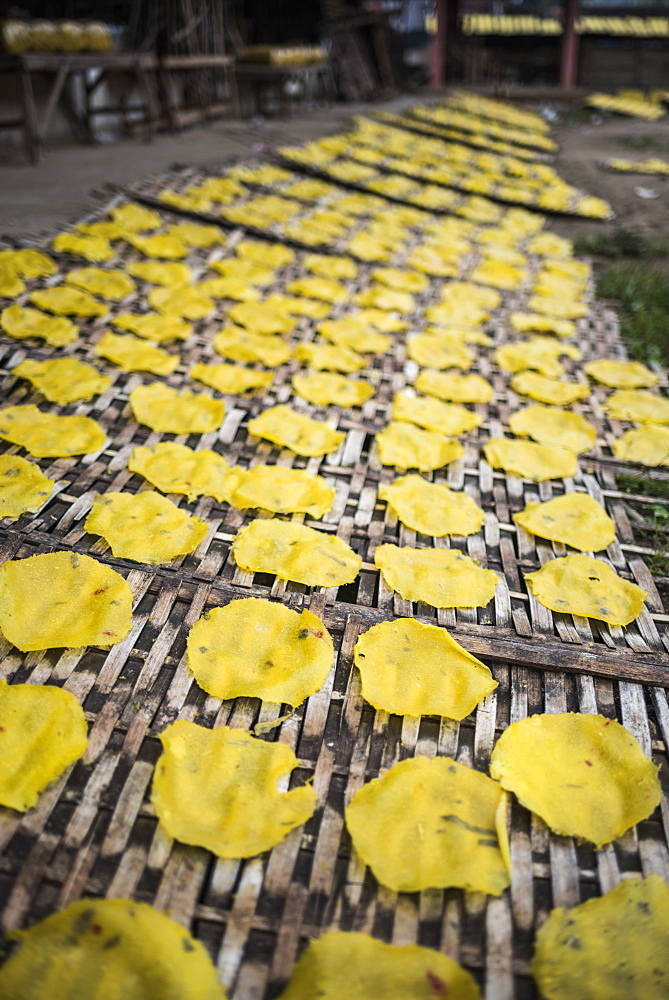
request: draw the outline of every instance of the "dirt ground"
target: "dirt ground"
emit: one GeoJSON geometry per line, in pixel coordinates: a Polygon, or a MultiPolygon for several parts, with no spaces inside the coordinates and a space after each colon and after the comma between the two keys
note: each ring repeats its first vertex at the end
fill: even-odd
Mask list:
{"type": "MultiPolygon", "coordinates": [[[[90,193],[107,183],[122,184],[142,176],[164,170],[176,162],[213,166],[231,157],[249,157],[264,146],[304,141],[347,126],[351,116],[375,109],[400,110],[418,100],[435,99],[440,93],[429,90],[419,94],[406,94],[381,103],[353,105],[343,104],[297,112],[290,119],[270,118],[260,121],[217,121],[205,127],[195,127],[177,135],[161,134],[150,143],[126,139],[109,145],[84,146],[65,143],[48,146],[41,164],[35,167],[25,164],[18,137],[0,146],[0,234],[19,236],[54,229],[81,215],[92,202],[90,193]]],[[[604,171],[598,162],[608,156],[626,156],[630,158],[669,157],[669,118],[653,124],[619,116],[605,116],[585,108],[580,99],[560,100],[557,90],[555,100],[516,102],[534,110],[546,109],[559,114],[553,132],[561,148],[555,164],[565,179],[589,192],[610,200],[617,217],[611,224],[564,218],[551,220],[551,229],[570,237],[584,231],[605,232],[621,227],[661,238],[669,232],[669,178],[614,174],[604,171]],[[637,187],[652,188],[660,197],[646,201],[634,193],[637,187]]]]}

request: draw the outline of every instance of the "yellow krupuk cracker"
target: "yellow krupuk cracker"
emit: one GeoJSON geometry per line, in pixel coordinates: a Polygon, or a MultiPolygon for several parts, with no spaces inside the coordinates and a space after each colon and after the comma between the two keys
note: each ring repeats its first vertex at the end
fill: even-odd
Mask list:
{"type": "Polygon", "coordinates": [[[411,528],[424,534],[439,537],[449,534],[466,536],[477,532],[483,525],[485,518],[484,511],[465,493],[452,491],[446,484],[435,484],[414,473],[396,479],[390,484],[379,484],[379,499],[387,501],[402,522],[411,528]]]}
{"type": "Polygon", "coordinates": [[[402,469],[416,468],[422,471],[429,471],[440,468],[464,456],[464,447],[457,441],[445,437],[441,434],[431,430],[426,430],[404,422],[393,421],[375,436],[380,463],[402,469]]]}
{"type": "Polygon", "coordinates": [[[43,361],[39,361],[27,358],[16,366],[11,372],[15,375],[28,380],[50,401],[64,405],[79,400],[87,400],[105,391],[111,384],[112,380],[109,376],[103,375],[88,363],[72,358],[66,358],[43,361]]]}
{"type": "Polygon", "coordinates": [[[136,387],[130,392],[130,403],[134,418],[140,423],[145,424],[155,431],[178,434],[197,433],[207,433],[218,429],[222,423],[225,415],[225,406],[224,402],[202,394],[183,392],[162,383],[155,382],[150,384],[136,387]]]}
{"type": "Polygon", "coordinates": [[[171,354],[159,347],[139,340],[133,336],[118,335],[108,331],[95,346],[95,354],[108,360],[119,366],[123,371],[145,371],[158,375],[168,375],[178,367],[180,359],[178,355],[171,354]]]}
{"type": "Polygon", "coordinates": [[[266,520],[257,519],[239,531],[232,545],[233,554],[238,567],[248,572],[274,573],[278,578],[317,587],[334,587],[353,582],[360,570],[362,561],[349,545],[335,535],[330,535],[298,523],[273,518],[266,520]]]}
{"type": "Polygon", "coordinates": [[[506,835],[498,821],[504,794],[500,786],[482,773],[457,763],[449,757],[428,758],[417,756],[397,763],[383,777],[372,780],[355,793],[346,809],[346,822],[356,852],[370,868],[380,883],[396,892],[414,892],[434,888],[457,887],[499,896],[509,884],[509,874],[500,838],[506,835]]]}
{"type": "Polygon", "coordinates": [[[231,467],[220,454],[208,449],[194,450],[185,445],[172,442],[161,442],[153,447],[141,446],[132,450],[128,462],[129,471],[138,473],[164,493],[185,494],[190,502],[202,495],[211,496],[221,502],[228,498],[227,477],[231,467]]]}
{"type": "Polygon", "coordinates": [[[527,531],[537,536],[562,543],[583,551],[598,551],[604,549],[614,541],[616,536],[615,523],[607,514],[603,506],[588,494],[571,492],[542,503],[528,503],[524,509],[512,518],[527,531]]]}
{"type": "Polygon", "coordinates": [[[455,549],[415,549],[382,543],[375,552],[375,565],[379,568],[386,583],[404,599],[414,601],[424,601],[436,608],[469,607],[484,607],[494,596],[498,580],[497,574],[493,571],[481,568],[474,560],[455,549]]]}
{"type": "Polygon", "coordinates": [[[387,944],[363,933],[330,931],[309,942],[297,963],[287,987],[279,996],[279,1000],[357,1000],[376,998],[386,1000],[406,1000],[410,998],[429,1000],[447,996],[450,1000],[481,1000],[480,990],[472,976],[446,955],[418,945],[398,946],[387,944]]]}
{"type": "Polygon", "coordinates": [[[5,454],[0,456],[0,517],[14,519],[27,512],[36,513],[51,496],[55,482],[42,473],[37,465],[18,456],[5,454]]]}
{"type": "Polygon", "coordinates": [[[286,447],[298,454],[309,457],[318,457],[336,450],[342,443],[345,437],[343,433],[335,431],[327,424],[313,419],[282,404],[263,411],[258,417],[248,420],[248,430],[250,434],[266,439],[282,447],[286,447]]]}
{"type": "Polygon", "coordinates": [[[174,557],[194,551],[207,534],[207,524],[199,518],[191,516],[165,497],[152,491],[145,491],[138,494],[115,492],[99,495],[94,499],[92,508],[84,524],[85,529],[89,532],[100,535],[109,543],[114,556],[151,564],[170,562],[174,557]]]}
{"type": "Polygon", "coordinates": [[[10,407],[0,410],[0,438],[21,446],[35,457],[67,457],[95,452],[102,448],[107,440],[105,432],[95,420],[80,416],[60,416],[40,411],[36,406],[29,404],[10,407]]]}
{"type": "Polygon", "coordinates": [[[666,962],[669,949],[669,888],[659,875],[651,874],[646,878],[626,879],[605,895],[591,898],[568,910],[561,908],[553,910],[537,934],[531,971],[542,996],[549,1000],[590,1000],[595,997],[610,1000],[665,1000],[669,987],[669,969],[666,962]]]}
{"type": "Polygon", "coordinates": [[[532,715],[511,724],[502,734],[496,744],[491,758],[490,773],[507,790],[513,792],[524,806],[539,815],[555,833],[590,841],[598,848],[620,836],[632,826],[651,815],[662,797],[656,766],[644,754],[639,742],[617,721],[595,714],[561,713],[532,715]]]}
{"type": "Polygon", "coordinates": [[[111,646],[123,639],[130,629],[132,616],[132,594],[127,583],[121,575],[89,556],[72,552],[60,551],[5,562],[0,568],[0,629],[5,637],[22,651],[89,645],[111,646]]]}
{"type": "Polygon", "coordinates": [[[187,645],[188,665],[199,685],[209,694],[218,698],[256,697],[266,701],[297,706],[321,687],[333,663],[334,652],[332,639],[319,618],[307,610],[297,612],[278,603],[256,598],[245,598],[208,611],[190,630],[187,645]]]}
{"type": "Polygon", "coordinates": [[[574,476],[578,469],[577,455],[569,449],[555,446],[505,438],[493,438],[488,441],[483,449],[486,461],[494,468],[501,468],[506,472],[524,478],[539,482],[549,479],[574,476]]]}
{"type": "Polygon", "coordinates": [[[236,467],[230,470],[226,479],[227,500],[230,504],[239,509],[257,508],[277,513],[304,513],[316,518],[322,517],[332,506],[335,498],[335,490],[320,476],[316,476],[304,470],[274,465],[258,465],[246,470],[236,467]]]}
{"type": "Polygon", "coordinates": [[[362,681],[362,696],[376,708],[391,713],[414,716],[435,715],[461,720],[471,713],[479,702],[497,687],[489,668],[469,653],[443,628],[400,617],[392,622],[383,622],[374,626],[360,636],[354,648],[354,663],[360,672],[362,681]]]}
{"type": "Polygon", "coordinates": [[[574,554],[561,558],[551,560],[534,573],[524,575],[531,592],[541,604],[553,611],[570,613],[602,620],[612,625],[626,626],[641,613],[647,592],[637,585],[622,578],[604,561],[581,554],[574,554]]]}
{"type": "Polygon", "coordinates": [[[285,792],[278,789],[279,780],[288,775],[299,765],[292,748],[283,743],[270,743],[253,737],[243,730],[224,727],[210,730],[185,720],[179,720],[166,728],[160,737],[164,750],[157,763],[152,791],[152,802],[158,817],[167,834],[180,842],[203,847],[222,858],[251,857],[268,850],[282,841],[289,832],[307,821],[314,813],[317,803],[316,792],[309,784],[285,792]]]}
{"type": "Polygon", "coordinates": [[[39,1000],[47,994],[62,1000],[75,1000],[82,995],[83,983],[87,1000],[107,1000],[122,996],[124,1000],[147,1000],[158,997],[185,1000],[226,1000],[226,990],[218,983],[216,970],[204,946],[181,926],[147,904],[128,899],[98,899],[86,898],[73,903],[25,931],[14,931],[11,936],[20,944],[0,970],[0,995],[21,1000],[39,1000]],[[36,967],[40,970],[39,978],[34,975],[36,967]]]}
{"type": "Polygon", "coordinates": [[[0,680],[0,805],[24,812],[35,805],[41,793],[49,783],[59,777],[68,766],[83,755],[88,745],[86,720],[80,704],[72,694],[59,687],[34,684],[9,684],[4,680],[0,680]]]}

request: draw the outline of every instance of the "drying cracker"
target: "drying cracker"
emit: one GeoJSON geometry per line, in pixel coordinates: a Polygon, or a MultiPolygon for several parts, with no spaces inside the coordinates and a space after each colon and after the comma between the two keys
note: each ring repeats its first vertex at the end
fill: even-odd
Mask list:
{"type": "Polygon", "coordinates": [[[148,385],[137,386],[130,393],[130,403],[134,418],[140,423],[145,424],[155,431],[178,434],[207,433],[218,429],[222,423],[225,415],[225,403],[200,393],[180,392],[176,389],[159,382],[155,382],[148,385]]]}
{"type": "Polygon", "coordinates": [[[181,926],[147,904],[128,899],[100,899],[84,898],[26,930],[11,932],[20,945],[0,971],[0,994],[20,1000],[39,1000],[46,990],[61,1000],[76,1000],[85,988],[86,1000],[107,1000],[122,996],[124,1000],[148,1000],[154,998],[188,1000],[226,1000],[226,990],[218,983],[216,970],[204,946],[181,926]],[[40,970],[39,979],[35,975],[35,968],[40,970]]]}
{"type": "Polygon", "coordinates": [[[437,715],[461,721],[472,712],[478,703],[498,686],[488,667],[469,653],[443,628],[400,617],[393,622],[383,622],[374,626],[360,636],[354,648],[354,662],[361,674],[363,698],[379,710],[409,716],[437,715]]]}
{"type": "Polygon", "coordinates": [[[549,561],[539,571],[524,575],[530,591],[541,604],[553,611],[571,613],[604,621],[612,625],[626,626],[641,613],[647,592],[638,586],[618,576],[612,568],[604,561],[581,554],[574,554],[549,561]]]}
{"type": "Polygon", "coordinates": [[[578,462],[576,454],[568,449],[554,446],[504,438],[493,438],[486,443],[483,450],[486,461],[494,468],[501,468],[507,473],[538,482],[550,479],[574,476],[578,469],[578,462]]]}
{"type": "Polygon", "coordinates": [[[629,362],[603,359],[590,362],[584,365],[584,370],[590,377],[603,384],[613,388],[630,389],[646,387],[651,387],[657,384],[659,380],[658,376],[645,365],[639,362],[629,362]]]}
{"type": "Polygon", "coordinates": [[[248,420],[248,430],[250,434],[266,439],[282,447],[286,447],[298,454],[308,457],[322,456],[336,450],[344,440],[345,435],[334,430],[324,422],[315,420],[282,404],[263,411],[258,417],[248,420]]]}
{"type": "Polygon", "coordinates": [[[277,513],[304,513],[319,519],[331,508],[335,498],[335,490],[320,476],[316,476],[304,470],[272,465],[258,465],[246,470],[236,467],[230,471],[226,480],[227,499],[230,504],[239,509],[257,508],[277,513]]]}
{"type": "Polygon", "coordinates": [[[474,429],[482,424],[482,417],[458,404],[446,403],[431,397],[413,396],[405,392],[399,392],[394,397],[392,413],[393,420],[409,422],[429,430],[437,431],[442,434],[456,436],[474,429]]]}
{"type": "Polygon", "coordinates": [[[588,494],[571,492],[542,503],[528,503],[523,511],[512,516],[514,520],[529,532],[540,537],[565,544],[582,551],[598,551],[604,549],[614,541],[616,534],[615,523],[607,514],[603,506],[588,494]]]}
{"type": "Polygon", "coordinates": [[[92,418],[80,416],[60,416],[40,411],[36,406],[29,404],[9,407],[0,411],[0,437],[24,448],[34,457],[65,457],[96,452],[103,447],[107,438],[101,426],[92,418]]]}
{"type": "Polygon", "coordinates": [[[16,366],[11,372],[15,375],[28,380],[50,401],[64,405],[79,400],[87,400],[105,391],[111,386],[112,379],[100,373],[92,366],[82,361],[72,358],[68,358],[40,361],[27,358],[16,366]]]}
{"type": "Polygon", "coordinates": [[[5,680],[0,680],[0,805],[24,812],[35,805],[41,792],[71,764],[83,755],[87,746],[87,726],[83,710],[75,697],[67,691],[58,687],[33,684],[20,684],[8,685],[5,680]]]}
{"type": "Polygon", "coordinates": [[[387,501],[400,520],[409,527],[424,534],[439,537],[451,534],[466,536],[478,532],[485,520],[484,511],[465,493],[452,491],[446,484],[435,484],[414,473],[394,480],[391,484],[379,484],[379,499],[387,501]]]}
{"type": "Polygon", "coordinates": [[[440,468],[464,456],[464,448],[459,442],[445,437],[440,433],[430,430],[425,430],[408,423],[393,421],[375,436],[380,463],[402,469],[416,468],[422,471],[429,471],[440,468]]]}
{"type": "Polygon", "coordinates": [[[493,750],[490,766],[491,776],[516,795],[523,805],[540,816],[555,833],[592,842],[599,848],[620,836],[632,826],[651,815],[661,799],[661,789],[656,766],[644,754],[639,742],[617,721],[596,714],[561,713],[533,715],[513,723],[502,733],[493,750]]]}
{"type": "Polygon", "coordinates": [[[383,776],[368,783],[355,793],[346,810],[346,822],[356,852],[370,868],[381,884],[397,892],[414,892],[434,888],[456,887],[500,896],[509,883],[509,874],[500,842],[502,824],[498,822],[504,794],[500,786],[482,773],[457,763],[449,757],[428,758],[417,756],[399,762],[383,776]]]}
{"type": "Polygon", "coordinates": [[[386,1000],[436,1000],[440,997],[447,997],[451,1000],[481,1000],[481,993],[473,977],[447,956],[431,949],[415,945],[398,946],[387,944],[363,933],[330,931],[309,942],[296,965],[288,985],[277,1000],[355,1000],[369,1000],[375,998],[386,1000]]]}
{"type": "Polygon", "coordinates": [[[72,285],[104,300],[116,302],[121,301],[137,289],[135,283],[123,270],[109,270],[96,267],[74,269],[66,274],[65,279],[67,284],[72,285]]]}
{"type": "Polygon", "coordinates": [[[669,465],[669,427],[661,425],[647,423],[640,427],[626,432],[612,443],[612,450],[615,456],[624,461],[632,461],[653,467],[663,465],[669,465]]]}
{"type": "Polygon", "coordinates": [[[253,737],[243,730],[225,727],[209,730],[185,720],[179,720],[166,728],[160,736],[163,752],[157,763],[152,792],[152,802],[159,820],[168,834],[180,842],[203,847],[220,857],[229,858],[251,857],[268,850],[283,840],[291,830],[305,823],[314,813],[317,802],[316,793],[310,785],[304,785],[287,792],[277,790],[279,780],[289,775],[299,763],[292,749],[284,743],[270,743],[253,737]]]}
{"type": "Polygon", "coordinates": [[[226,483],[230,467],[223,457],[216,452],[206,449],[195,451],[185,445],[171,442],[162,442],[152,447],[141,446],[132,450],[128,462],[128,469],[141,475],[164,493],[185,494],[190,502],[201,495],[212,496],[221,503],[228,497],[226,483]]]}
{"type": "Polygon", "coordinates": [[[646,878],[626,879],[602,897],[591,898],[569,910],[555,908],[538,931],[531,971],[542,996],[549,1000],[591,1000],[596,997],[611,1000],[664,1000],[669,992],[669,888],[658,874],[651,874],[646,878]]]}
{"type": "Polygon", "coordinates": [[[416,390],[439,398],[448,401],[462,403],[487,403],[493,398],[494,392],[492,385],[484,378],[476,374],[463,375],[450,372],[444,372],[431,369],[425,369],[418,373],[415,384],[416,390]]]}
{"type": "Polygon", "coordinates": [[[62,551],[37,555],[24,559],[7,561],[0,568],[0,627],[5,637],[22,651],[90,645],[110,646],[122,640],[130,629],[132,616],[132,593],[126,581],[117,572],[86,555],[62,551]]]}
{"type": "Polygon", "coordinates": [[[108,331],[95,346],[95,354],[108,360],[119,366],[123,371],[145,371],[158,375],[168,375],[178,367],[180,360],[178,355],[171,354],[159,347],[139,340],[134,336],[118,335],[108,331]]]}
{"type": "Polygon", "coordinates": [[[44,475],[37,465],[17,455],[0,455],[0,517],[14,519],[26,512],[36,513],[46,502],[52,493],[55,482],[44,475]]]}
{"type": "Polygon", "coordinates": [[[84,526],[87,531],[102,536],[109,544],[114,556],[144,563],[157,564],[169,562],[175,557],[194,551],[207,534],[207,524],[199,518],[191,516],[165,497],[152,491],[144,491],[138,494],[114,492],[96,496],[84,526]]]}
{"type": "Polygon", "coordinates": [[[514,434],[531,437],[534,441],[566,448],[576,453],[589,451],[596,442],[597,430],[588,420],[579,414],[556,407],[533,405],[510,414],[509,427],[514,434]]]}
{"type": "Polygon", "coordinates": [[[239,531],[233,543],[232,550],[237,564],[243,571],[275,574],[278,578],[317,587],[334,587],[353,582],[359,572],[362,561],[349,545],[335,535],[330,535],[298,523],[274,519],[255,520],[239,531]]]}
{"type": "Polygon", "coordinates": [[[309,611],[296,612],[278,603],[256,598],[245,598],[208,611],[190,630],[187,643],[188,665],[198,683],[208,694],[221,699],[253,697],[267,701],[296,707],[322,686],[333,663],[334,649],[332,639],[321,620],[309,611]]]}
{"type": "Polygon", "coordinates": [[[365,381],[350,379],[336,373],[296,373],[292,378],[292,386],[296,393],[307,401],[319,406],[326,406],[333,404],[346,408],[361,405],[368,401],[375,393],[374,386],[365,381]]]}
{"type": "Polygon", "coordinates": [[[375,552],[375,564],[380,570],[386,583],[404,599],[414,601],[424,601],[436,608],[470,607],[482,607],[488,604],[494,596],[498,580],[497,574],[493,571],[481,568],[474,560],[455,549],[415,549],[382,543],[375,552]]]}

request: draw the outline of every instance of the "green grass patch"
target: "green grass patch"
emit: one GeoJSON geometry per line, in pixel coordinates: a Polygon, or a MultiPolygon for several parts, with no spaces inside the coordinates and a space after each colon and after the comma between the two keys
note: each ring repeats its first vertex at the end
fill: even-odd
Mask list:
{"type": "Polygon", "coordinates": [[[632,358],[649,363],[669,364],[669,339],[667,335],[669,323],[669,273],[667,268],[656,263],[627,261],[605,267],[596,277],[597,298],[615,302],[619,317],[621,334],[632,358]]]}
{"type": "Polygon", "coordinates": [[[633,495],[649,497],[669,503],[669,481],[624,473],[620,473],[616,475],[616,484],[619,491],[633,495]]]}
{"type": "Polygon", "coordinates": [[[614,259],[623,258],[642,258],[663,257],[669,255],[669,241],[655,240],[635,231],[621,228],[611,234],[595,233],[583,233],[576,236],[574,240],[574,250],[577,256],[595,256],[614,259]]]}

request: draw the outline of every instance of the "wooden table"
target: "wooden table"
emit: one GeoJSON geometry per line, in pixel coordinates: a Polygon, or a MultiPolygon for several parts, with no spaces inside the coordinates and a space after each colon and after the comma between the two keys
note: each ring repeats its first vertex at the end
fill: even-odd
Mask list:
{"type": "Polygon", "coordinates": [[[326,98],[330,101],[334,99],[334,83],[329,62],[325,61],[320,63],[272,65],[253,63],[237,63],[236,68],[237,81],[240,92],[240,105],[244,114],[246,104],[245,97],[250,95],[251,103],[250,117],[261,109],[261,96],[263,88],[270,88],[276,91],[282,113],[287,116],[291,107],[290,100],[284,89],[285,84],[292,76],[300,79],[304,86],[305,99],[312,102],[315,97],[320,77],[326,98]]]}
{"type": "Polygon", "coordinates": [[[158,116],[158,102],[155,85],[156,58],[150,53],[102,53],[80,54],[52,53],[21,53],[23,54],[0,56],[0,73],[13,74],[19,78],[21,87],[22,116],[0,122],[0,129],[23,129],[26,155],[33,164],[38,163],[41,157],[42,147],[56,105],[61,101],[68,119],[79,135],[87,141],[95,141],[90,119],[99,114],[120,113],[128,125],[127,94],[123,94],[119,104],[114,106],[91,106],[91,100],[99,85],[112,73],[121,74],[136,85],[143,101],[145,133],[148,138],[153,136],[158,116]],[[66,98],[65,86],[69,78],[80,73],[83,79],[84,107],[83,112],[77,110],[66,98]],[[33,76],[36,72],[52,78],[45,107],[40,119],[34,95],[33,76]]]}

